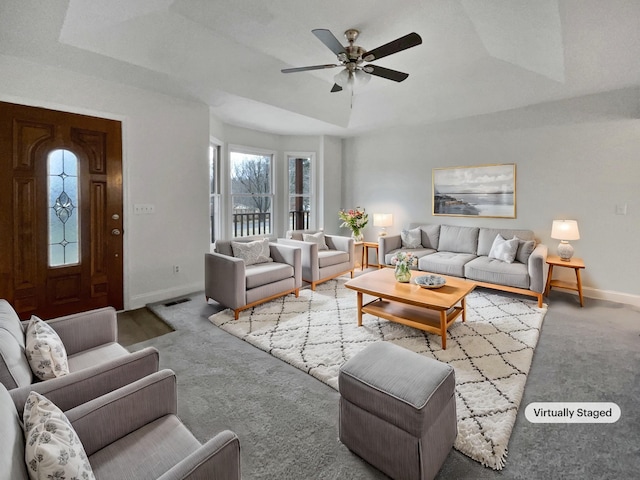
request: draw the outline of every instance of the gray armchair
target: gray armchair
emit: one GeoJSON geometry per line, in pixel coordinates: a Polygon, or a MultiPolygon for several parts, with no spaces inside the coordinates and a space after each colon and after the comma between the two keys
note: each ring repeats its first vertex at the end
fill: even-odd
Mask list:
{"type": "MultiPolygon", "coordinates": [[[[223,480],[240,480],[240,447],[238,437],[231,431],[223,431],[202,445],[177,417],[177,391],[175,374],[169,370],[163,370],[85,403],[77,402],[65,408],[57,404],[53,397],[43,394],[63,411],[80,439],[96,478],[125,480],[129,479],[194,480],[212,479],[223,480]]],[[[17,480],[28,480],[25,458],[25,440],[20,421],[25,404],[16,407],[5,387],[0,386],[0,421],[3,426],[3,434],[0,438],[0,471],[9,478],[17,480]]],[[[65,387],[60,395],[65,398],[85,398],[84,384],[76,384],[65,387]]]]}
{"type": "Polygon", "coordinates": [[[70,373],[62,377],[41,381],[33,375],[25,353],[25,330],[28,322],[21,322],[15,311],[6,300],[0,298],[0,382],[12,393],[24,401],[31,390],[46,389],[53,391],[65,385],[77,383],[87,380],[91,382],[93,394],[102,394],[158,371],[159,356],[156,348],[148,347],[132,354],[117,342],[117,319],[115,310],[109,307],[53,319],[46,322],[56,331],[64,346],[67,354],[70,373]]]}
{"type": "Polygon", "coordinates": [[[326,250],[320,242],[303,241],[303,234],[319,235],[320,231],[314,230],[291,230],[286,233],[286,238],[278,239],[277,243],[302,248],[302,279],[311,284],[311,289],[315,291],[316,285],[347,273],[353,278],[355,263],[355,250],[353,238],[334,235],[323,235],[325,242],[326,250]]]}
{"type": "Polygon", "coordinates": [[[298,297],[300,288],[302,284],[301,267],[301,249],[273,243],[269,244],[270,257],[273,261],[246,266],[244,259],[234,257],[230,241],[220,241],[216,241],[214,252],[205,254],[205,294],[207,301],[211,299],[233,310],[237,320],[240,312],[262,303],[293,293],[298,297]]]}

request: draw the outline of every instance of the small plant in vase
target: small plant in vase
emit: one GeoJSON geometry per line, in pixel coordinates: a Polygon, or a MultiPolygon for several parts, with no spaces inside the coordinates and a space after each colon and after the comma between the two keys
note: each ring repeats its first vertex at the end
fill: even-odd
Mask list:
{"type": "Polygon", "coordinates": [[[339,218],[344,222],[339,226],[349,228],[352,232],[352,236],[355,241],[362,241],[364,236],[363,237],[362,231],[368,223],[368,214],[366,213],[364,208],[356,207],[355,209],[345,210],[339,210],[339,218]]]}
{"type": "Polygon", "coordinates": [[[408,283],[411,279],[411,269],[417,267],[418,263],[418,258],[412,252],[399,252],[391,257],[391,264],[395,266],[395,276],[397,281],[403,283],[408,283]]]}

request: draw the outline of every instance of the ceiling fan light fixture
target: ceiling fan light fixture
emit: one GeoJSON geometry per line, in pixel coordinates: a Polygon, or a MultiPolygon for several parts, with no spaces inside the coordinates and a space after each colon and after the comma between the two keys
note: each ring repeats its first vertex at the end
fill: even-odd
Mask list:
{"type": "Polygon", "coordinates": [[[355,70],[355,78],[357,81],[358,85],[365,85],[370,81],[371,77],[371,75],[364,70],[355,70]]]}
{"type": "Polygon", "coordinates": [[[350,75],[348,69],[344,68],[346,69],[341,70],[339,73],[334,76],[334,82],[338,85],[344,88],[347,84],[349,81],[350,75]]]}

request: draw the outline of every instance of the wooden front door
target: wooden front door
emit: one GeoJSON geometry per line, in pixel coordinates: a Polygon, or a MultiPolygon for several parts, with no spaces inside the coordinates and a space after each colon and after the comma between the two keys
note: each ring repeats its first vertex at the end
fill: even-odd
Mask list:
{"type": "Polygon", "coordinates": [[[35,314],[45,319],[105,306],[123,309],[123,247],[122,152],[121,125],[118,121],[0,102],[0,297],[8,300],[23,319],[35,314]]]}

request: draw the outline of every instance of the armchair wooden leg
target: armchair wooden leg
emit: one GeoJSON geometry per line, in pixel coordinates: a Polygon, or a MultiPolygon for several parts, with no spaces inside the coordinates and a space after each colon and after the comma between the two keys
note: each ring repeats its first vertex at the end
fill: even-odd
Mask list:
{"type": "Polygon", "coordinates": [[[299,296],[299,289],[295,289],[295,297],[298,298],[299,296]]]}
{"type": "Polygon", "coordinates": [[[311,282],[311,287],[312,291],[315,291],[316,289],[316,282],[311,282]]]}
{"type": "Polygon", "coordinates": [[[234,319],[237,320],[238,320],[240,311],[241,311],[240,309],[236,309],[235,311],[234,309],[234,319]]]}
{"type": "Polygon", "coordinates": [[[350,276],[353,280],[354,276],[354,270],[351,270],[350,272],[350,276]]]}

